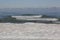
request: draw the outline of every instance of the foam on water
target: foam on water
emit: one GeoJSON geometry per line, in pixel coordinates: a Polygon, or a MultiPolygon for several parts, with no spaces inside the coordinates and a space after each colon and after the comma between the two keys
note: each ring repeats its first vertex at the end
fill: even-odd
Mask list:
{"type": "Polygon", "coordinates": [[[0,23],[0,39],[8,38],[15,39],[13,38],[20,39],[18,38],[23,39],[60,39],[60,24],[49,24],[37,23],[28,23],[20,24],[8,23],[0,23]]]}

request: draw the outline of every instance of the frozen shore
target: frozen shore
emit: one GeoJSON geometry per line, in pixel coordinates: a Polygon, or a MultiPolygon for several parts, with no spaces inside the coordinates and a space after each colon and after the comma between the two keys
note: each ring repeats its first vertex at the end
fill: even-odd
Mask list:
{"type": "Polygon", "coordinates": [[[0,39],[10,38],[13,39],[20,39],[18,38],[23,39],[49,39],[60,40],[60,24],[49,24],[37,23],[28,23],[20,24],[8,23],[0,23],[0,39]]]}

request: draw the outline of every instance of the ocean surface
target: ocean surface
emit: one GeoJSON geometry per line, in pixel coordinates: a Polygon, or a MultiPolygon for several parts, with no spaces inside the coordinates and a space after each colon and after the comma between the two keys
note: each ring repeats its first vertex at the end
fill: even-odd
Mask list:
{"type": "Polygon", "coordinates": [[[47,15],[55,17],[60,17],[60,8],[58,7],[53,7],[51,8],[8,8],[0,9],[0,16],[12,15],[16,15],[14,16],[19,15],[20,16],[22,14],[35,14],[33,15],[37,14],[40,15],[38,14],[43,15],[47,15]]]}

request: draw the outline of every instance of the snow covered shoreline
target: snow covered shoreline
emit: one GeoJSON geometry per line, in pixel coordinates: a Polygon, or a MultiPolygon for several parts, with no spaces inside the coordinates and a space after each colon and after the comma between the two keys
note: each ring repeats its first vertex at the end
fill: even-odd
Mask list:
{"type": "Polygon", "coordinates": [[[20,24],[8,23],[0,23],[0,39],[7,38],[14,38],[12,39],[16,38],[27,39],[60,39],[60,24],[49,24],[37,23],[28,23],[20,24]]]}

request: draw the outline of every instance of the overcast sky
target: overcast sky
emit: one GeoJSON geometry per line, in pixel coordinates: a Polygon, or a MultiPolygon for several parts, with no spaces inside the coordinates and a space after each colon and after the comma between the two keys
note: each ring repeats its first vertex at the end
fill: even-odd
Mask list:
{"type": "Polygon", "coordinates": [[[54,7],[60,7],[60,0],[0,0],[0,8],[41,8],[54,7]]]}

